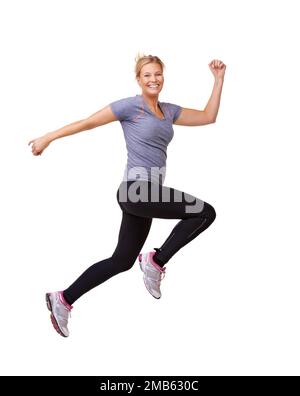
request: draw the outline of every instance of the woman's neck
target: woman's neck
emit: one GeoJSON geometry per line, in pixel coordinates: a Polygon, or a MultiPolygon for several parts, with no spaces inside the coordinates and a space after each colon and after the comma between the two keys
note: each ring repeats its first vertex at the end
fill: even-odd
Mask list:
{"type": "Polygon", "coordinates": [[[153,97],[149,97],[144,95],[142,95],[144,99],[147,103],[150,108],[154,111],[159,111],[159,103],[158,96],[153,97]]]}

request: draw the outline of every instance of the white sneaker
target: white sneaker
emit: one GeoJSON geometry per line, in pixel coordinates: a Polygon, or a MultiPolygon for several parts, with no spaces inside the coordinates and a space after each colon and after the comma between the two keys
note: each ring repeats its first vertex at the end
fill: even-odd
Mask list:
{"type": "Polygon", "coordinates": [[[165,275],[165,268],[161,268],[158,264],[153,261],[153,255],[157,252],[152,251],[148,253],[143,253],[139,254],[138,258],[141,270],[143,271],[144,275],[143,277],[145,285],[150,294],[155,298],[158,299],[161,297],[160,284],[165,275]]]}
{"type": "Polygon", "coordinates": [[[57,291],[59,292],[46,293],[46,300],[47,306],[51,314],[50,318],[55,329],[61,336],[65,337],[69,337],[69,331],[67,326],[72,307],[66,302],[61,291],[57,291]]]}

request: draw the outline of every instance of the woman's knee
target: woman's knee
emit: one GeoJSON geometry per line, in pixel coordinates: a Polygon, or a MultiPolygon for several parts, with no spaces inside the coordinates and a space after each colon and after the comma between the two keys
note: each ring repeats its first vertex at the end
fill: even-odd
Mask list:
{"type": "Polygon", "coordinates": [[[204,204],[202,212],[201,211],[200,216],[204,216],[203,215],[208,218],[209,218],[211,223],[216,219],[216,212],[213,206],[210,204],[206,202],[204,202],[204,204]]]}
{"type": "Polygon", "coordinates": [[[121,272],[123,272],[131,269],[133,266],[136,260],[136,258],[120,255],[112,255],[112,257],[111,258],[115,266],[119,268],[117,269],[121,272]]]}

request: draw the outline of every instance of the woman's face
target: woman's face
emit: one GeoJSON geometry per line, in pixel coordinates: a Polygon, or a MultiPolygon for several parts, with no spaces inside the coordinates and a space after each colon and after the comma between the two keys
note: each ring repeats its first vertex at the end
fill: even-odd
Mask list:
{"type": "Polygon", "coordinates": [[[143,66],[140,73],[140,77],[137,79],[143,93],[149,96],[157,96],[163,88],[164,81],[163,72],[161,66],[157,63],[150,63],[143,66]]]}

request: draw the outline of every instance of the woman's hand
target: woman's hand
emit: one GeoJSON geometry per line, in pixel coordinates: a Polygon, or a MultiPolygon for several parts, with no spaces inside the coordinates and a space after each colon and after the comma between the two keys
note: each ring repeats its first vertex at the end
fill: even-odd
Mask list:
{"type": "Polygon", "coordinates": [[[209,63],[209,67],[215,78],[216,79],[223,79],[225,74],[226,66],[222,61],[214,59],[209,63]]]}
{"type": "Polygon", "coordinates": [[[51,139],[46,135],[43,136],[32,140],[28,143],[29,146],[32,142],[32,154],[35,155],[41,155],[45,148],[51,143],[51,139]]]}

